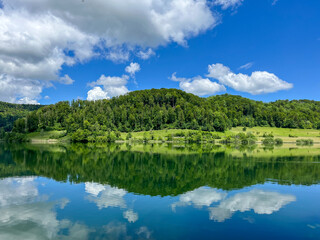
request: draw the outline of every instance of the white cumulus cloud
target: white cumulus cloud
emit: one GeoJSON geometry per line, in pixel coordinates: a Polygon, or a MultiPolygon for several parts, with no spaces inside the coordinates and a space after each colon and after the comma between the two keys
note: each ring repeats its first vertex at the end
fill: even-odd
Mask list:
{"type": "MultiPolygon", "coordinates": [[[[113,97],[123,95],[129,92],[129,91],[126,85],[127,85],[129,79],[129,75],[122,75],[121,77],[117,76],[109,76],[101,75],[99,79],[97,81],[89,83],[89,86],[93,87],[88,93],[87,100],[109,99],[113,97]],[[103,88],[99,87],[102,86],[103,88]]],[[[137,63],[132,63],[126,67],[125,70],[128,74],[129,73],[132,79],[135,79],[135,74],[141,70],[140,65],[137,63]]]]}
{"type": "MultiPolygon", "coordinates": [[[[4,75],[11,80],[11,87],[4,86],[3,91],[8,91],[3,99],[6,101],[20,103],[19,98],[27,98],[33,100],[39,99],[43,88],[51,86],[50,81],[60,81],[59,73],[63,65],[72,65],[76,62],[81,62],[91,58],[93,55],[93,46],[98,42],[98,38],[86,34],[80,31],[68,23],[48,12],[34,15],[16,5],[14,1],[3,1],[4,8],[0,10],[0,75],[4,75]],[[37,87],[28,89],[27,91],[10,91],[11,88],[23,89],[27,86],[33,85],[37,81],[37,87]],[[65,53],[67,51],[73,52],[73,58],[65,53]]],[[[0,84],[4,82],[3,78],[0,78],[0,84]]]]}
{"type": "Polygon", "coordinates": [[[138,73],[141,69],[139,64],[137,63],[132,63],[134,62],[130,63],[130,65],[125,68],[125,71],[130,74],[130,76],[134,77],[137,71],[138,73]]]}
{"type": "Polygon", "coordinates": [[[24,97],[22,98],[17,100],[16,103],[21,104],[29,104],[36,105],[40,105],[37,100],[31,99],[28,97],[24,97]]]}
{"type": "Polygon", "coordinates": [[[91,86],[95,86],[94,88],[88,91],[88,93],[87,100],[91,100],[108,99],[117,96],[123,95],[129,92],[128,88],[126,86],[127,83],[129,78],[126,74],[120,77],[114,76],[109,76],[101,75],[101,77],[95,82],[90,83],[89,85],[91,86]],[[103,90],[101,87],[98,86],[103,86],[103,90]]]}
{"type": "Polygon", "coordinates": [[[173,41],[179,43],[183,43],[186,39],[210,28],[214,26],[216,22],[216,18],[210,9],[208,2],[204,0],[143,0],[139,1],[127,0],[108,1],[100,0],[83,1],[79,0],[57,0],[53,2],[50,0],[3,0],[4,6],[10,6],[15,9],[24,9],[29,12],[36,15],[44,13],[51,13],[56,17],[67,23],[71,24],[81,31],[90,35],[95,35],[103,38],[106,46],[115,46],[125,44],[144,46],[158,46],[173,41]]]}
{"type": "Polygon", "coordinates": [[[147,48],[149,49],[144,51],[142,50],[140,50],[137,54],[138,57],[144,60],[146,60],[150,58],[150,57],[155,55],[155,53],[151,48],[147,48]]]}
{"type": "Polygon", "coordinates": [[[245,74],[240,74],[242,73],[237,74],[233,73],[230,69],[222,64],[218,63],[217,64],[213,64],[208,67],[209,74],[206,76],[214,79],[218,79],[219,83],[232,88],[238,91],[243,92],[247,92],[253,94],[253,95],[276,92],[282,90],[287,90],[292,88],[293,84],[289,83],[278,78],[275,74],[264,71],[259,71],[253,72],[250,76],[245,74]]]}
{"type": "Polygon", "coordinates": [[[9,75],[4,74],[0,74],[0,101],[4,101],[21,103],[30,104],[28,103],[34,104],[38,104],[37,99],[38,99],[41,92],[44,84],[42,82],[35,80],[27,79],[29,80],[19,78],[15,78],[9,75]]]}
{"type": "Polygon", "coordinates": [[[104,99],[109,99],[108,95],[109,94],[100,87],[94,87],[94,88],[88,91],[87,96],[87,100],[92,101],[104,99]]]}
{"type": "Polygon", "coordinates": [[[232,8],[234,8],[240,6],[242,4],[243,0],[217,0],[213,1],[214,6],[215,5],[218,5],[222,7],[223,10],[224,8],[224,10],[231,7],[232,8]]]}
{"type": "Polygon", "coordinates": [[[207,78],[203,78],[199,76],[198,77],[190,78],[180,78],[176,77],[176,73],[174,73],[171,77],[170,79],[174,81],[178,81],[179,83],[179,87],[186,92],[201,96],[207,95],[211,95],[217,93],[217,92],[226,91],[226,88],[222,85],[216,82],[211,81],[207,78]]]}
{"type": "Polygon", "coordinates": [[[69,75],[65,74],[67,75],[65,75],[59,79],[59,81],[61,84],[70,85],[74,83],[74,80],[69,77],[69,75]]]}
{"type": "MultiPolygon", "coordinates": [[[[97,56],[109,59],[113,61],[127,61],[133,52],[144,60],[155,54],[153,49],[174,42],[181,45],[186,45],[189,38],[196,36],[214,27],[219,22],[218,15],[211,11],[209,1],[205,0],[143,0],[139,1],[127,0],[92,0],[88,1],[76,0],[27,0],[2,0],[2,8],[0,8],[0,75],[6,75],[18,91],[9,90],[6,95],[1,95],[2,100],[15,102],[26,97],[32,101],[39,99],[43,88],[50,86],[49,82],[61,81],[66,84],[74,82],[64,77],[60,78],[60,73],[63,66],[71,66],[77,63],[83,63],[97,56]],[[27,91],[19,91],[26,86],[33,85],[34,81],[39,81],[38,87],[27,91]]],[[[8,85],[1,87],[1,90],[6,91],[8,85]]],[[[0,83],[5,81],[0,77],[0,83]]]]}

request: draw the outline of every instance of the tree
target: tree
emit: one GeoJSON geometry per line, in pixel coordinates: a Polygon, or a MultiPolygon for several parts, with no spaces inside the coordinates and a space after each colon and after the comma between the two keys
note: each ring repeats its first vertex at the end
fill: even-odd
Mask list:
{"type": "Polygon", "coordinates": [[[27,124],[27,128],[29,132],[33,132],[37,130],[38,128],[39,119],[36,112],[34,112],[30,113],[27,117],[27,121],[26,119],[27,124]]]}
{"type": "Polygon", "coordinates": [[[227,124],[226,117],[224,113],[219,112],[215,112],[214,115],[214,119],[213,126],[216,131],[223,132],[228,129],[227,124]]]}

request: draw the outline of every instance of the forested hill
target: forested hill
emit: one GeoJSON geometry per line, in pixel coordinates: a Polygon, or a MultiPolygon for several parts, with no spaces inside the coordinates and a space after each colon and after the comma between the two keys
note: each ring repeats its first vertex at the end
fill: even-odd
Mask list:
{"type": "Polygon", "coordinates": [[[67,130],[68,134],[82,135],[86,136],[90,135],[96,137],[102,135],[107,131],[120,131],[127,132],[131,131],[154,130],[167,128],[196,129],[215,131],[223,131],[231,127],[240,126],[271,126],[289,128],[320,128],[320,101],[298,100],[290,101],[284,100],[266,103],[228,94],[203,98],[175,89],[152,89],[131,92],[125,95],[113,98],[109,100],[90,101],[76,100],[71,102],[61,102],[43,107],[29,114],[26,119],[16,120],[14,131],[19,132],[30,132],[40,130],[67,130]]]}
{"type": "Polygon", "coordinates": [[[43,107],[41,105],[37,105],[19,104],[14,104],[3,102],[0,101],[0,131],[11,131],[13,126],[14,121],[18,119],[19,118],[25,117],[32,111],[37,110],[41,107],[43,107]]]}

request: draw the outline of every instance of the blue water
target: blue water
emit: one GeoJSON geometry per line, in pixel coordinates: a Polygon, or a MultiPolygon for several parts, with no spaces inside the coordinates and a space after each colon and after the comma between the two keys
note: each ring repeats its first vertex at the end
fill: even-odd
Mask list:
{"type": "MultiPolygon", "coordinates": [[[[148,187],[134,187],[142,190],[138,193],[119,187],[114,184],[100,183],[96,181],[84,181],[74,182],[63,180],[57,180],[58,176],[48,177],[40,171],[47,167],[41,151],[39,155],[31,155],[25,161],[31,156],[38,159],[37,167],[21,163],[14,157],[8,160],[8,155],[0,154],[6,161],[0,172],[5,172],[7,176],[2,176],[0,183],[0,239],[135,239],[320,239],[320,185],[315,183],[318,179],[312,178],[312,184],[285,184],[281,182],[290,178],[276,179],[268,180],[267,175],[264,182],[236,188],[200,186],[177,194],[148,194],[148,187]],[[13,167],[24,173],[9,175],[13,167]],[[25,173],[25,169],[19,168],[28,166],[29,173],[25,173]]],[[[308,176],[308,171],[296,177],[301,181],[308,176]]],[[[176,192],[176,188],[172,187],[168,191],[176,192]]],[[[157,183],[151,187],[155,188],[162,183],[157,183]]],[[[307,164],[302,161],[300,166],[307,164]]],[[[104,168],[111,168],[109,164],[104,168]]],[[[131,172],[123,170],[125,174],[131,172]]],[[[153,173],[157,176],[162,174],[153,173]]],[[[68,158],[72,158],[69,153],[68,158]]]]}

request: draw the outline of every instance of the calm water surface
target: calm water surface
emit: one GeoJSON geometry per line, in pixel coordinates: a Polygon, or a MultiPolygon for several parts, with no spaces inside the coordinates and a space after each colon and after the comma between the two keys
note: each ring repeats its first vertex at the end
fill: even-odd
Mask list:
{"type": "Polygon", "coordinates": [[[263,149],[235,150],[210,146],[166,146],[152,145],[144,146],[112,145],[108,146],[82,145],[59,146],[55,145],[10,145],[0,144],[0,239],[8,240],[13,239],[320,239],[320,149],[263,149]]]}

